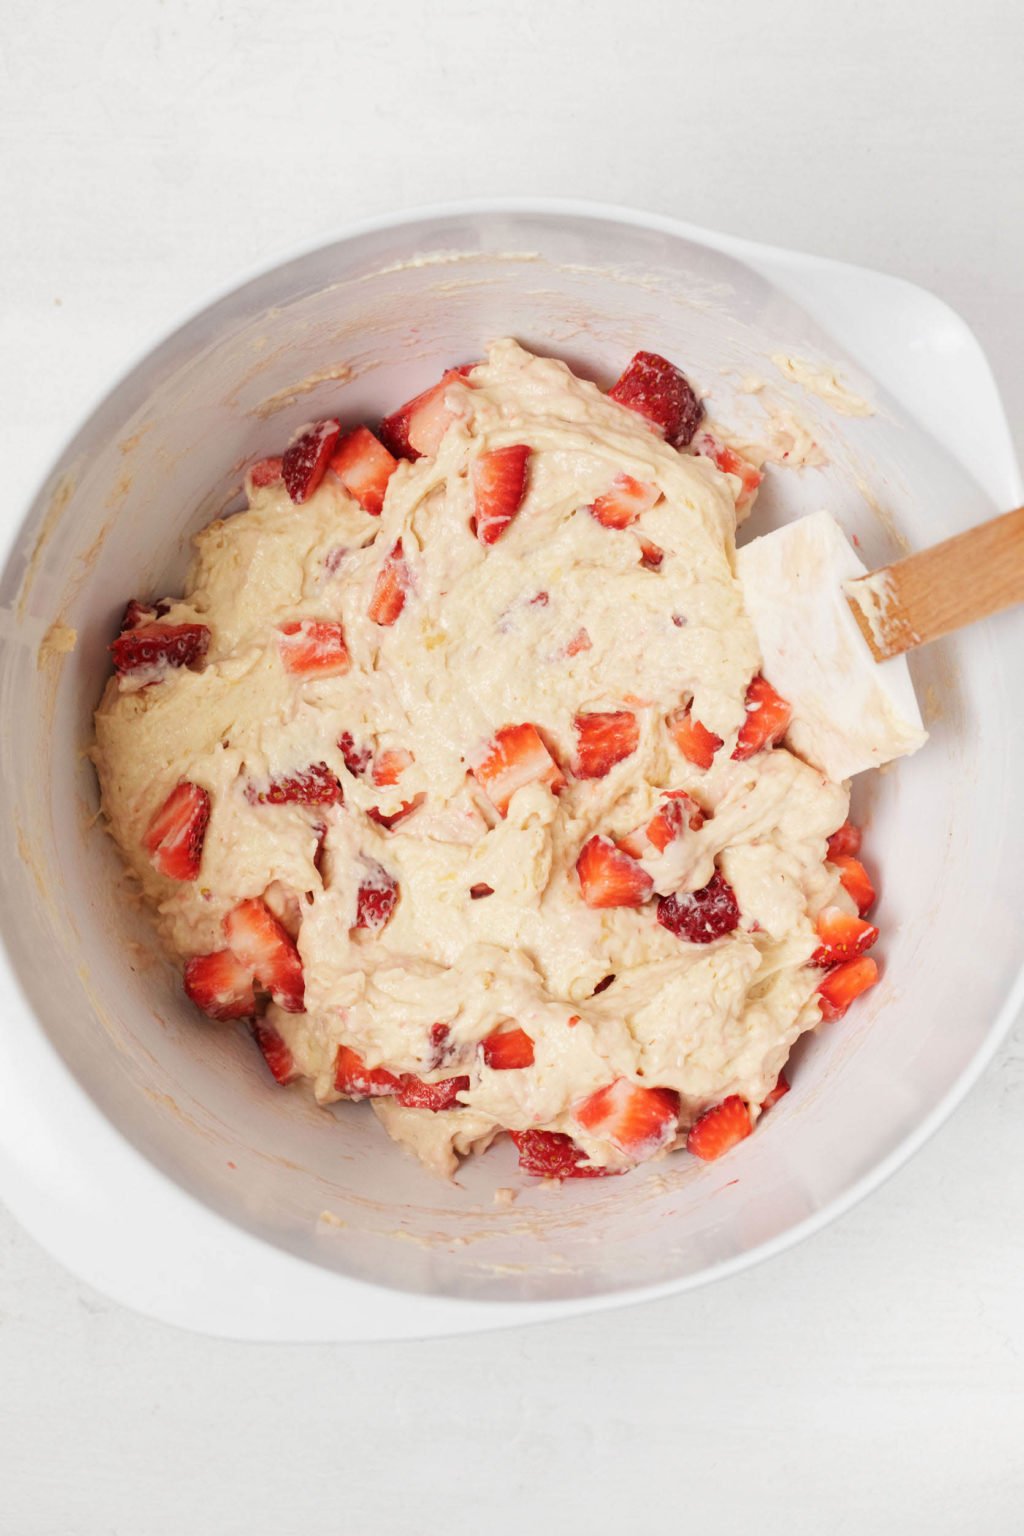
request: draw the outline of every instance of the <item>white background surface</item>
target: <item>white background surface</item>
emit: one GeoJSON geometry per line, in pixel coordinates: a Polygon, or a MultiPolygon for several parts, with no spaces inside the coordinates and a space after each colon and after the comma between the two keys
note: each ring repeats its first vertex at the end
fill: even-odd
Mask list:
{"type": "MultiPolygon", "coordinates": [[[[579,195],[636,205],[751,237],[878,266],[933,288],[964,314],[989,352],[1022,449],[1024,374],[1020,361],[1024,220],[1021,192],[1023,11],[1006,0],[685,5],[671,0],[464,0],[206,4],[193,0],[2,0],[0,75],[0,388],[5,494],[0,516],[15,516],[72,421],[146,338],[238,271],[355,217],[470,194],[579,195]]],[[[0,1213],[0,1534],[7,1536],[289,1536],[561,1532],[603,1536],[662,1524],[723,1533],[1009,1533],[1024,1530],[1024,1034],[1019,1029],[966,1105],[915,1161],[865,1205],[796,1251],[709,1291],[591,1319],[456,1342],[314,1348],[237,1345],[187,1336],[129,1314],[76,1284],[0,1213]]]]}

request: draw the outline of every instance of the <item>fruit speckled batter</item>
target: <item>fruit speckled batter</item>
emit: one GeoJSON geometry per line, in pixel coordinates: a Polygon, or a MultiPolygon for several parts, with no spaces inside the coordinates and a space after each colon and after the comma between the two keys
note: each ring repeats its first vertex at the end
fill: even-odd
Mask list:
{"type": "Polygon", "coordinates": [[[654,353],[638,353],[609,393],[505,339],[477,366],[454,369],[378,429],[321,421],[247,475],[248,509],[203,530],[183,599],[129,604],[96,720],[95,758],[108,825],[143,889],[192,1000],[212,1020],[246,1019],[278,1082],[308,1079],[320,1102],[369,1097],[388,1132],[442,1172],[507,1130],[528,1173],[560,1177],[619,1172],[676,1144],[713,1158],[748,1134],[765,1105],[786,1089],[782,1069],[797,1035],[840,1013],[878,974],[866,950],[878,933],[862,916],[874,898],[847,815],[848,792],[786,750],[787,705],[759,675],[759,651],[735,575],[735,527],[756,493],[760,472],[707,433],[699,400],[679,370],[654,353]]]}

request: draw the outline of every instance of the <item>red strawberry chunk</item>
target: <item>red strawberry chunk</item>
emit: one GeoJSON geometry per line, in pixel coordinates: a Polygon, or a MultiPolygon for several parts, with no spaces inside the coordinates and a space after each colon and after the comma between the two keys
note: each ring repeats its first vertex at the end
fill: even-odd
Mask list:
{"type": "Polygon", "coordinates": [[[519,1152],[519,1166],[523,1171],[536,1177],[557,1179],[602,1177],[624,1171],[585,1164],[586,1154],[568,1136],[561,1133],[538,1129],[528,1129],[521,1131],[511,1131],[510,1135],[519,1152]]]}
{"type": "Polygon", "coordinates": [[[262,489],[281,481],[283,473],[283,457],[277,456],[262,459],[253,464],[248,471],[248,478],[253,489],[262,489]]]}
{"type": "Polygon", "coordinates": [[[704,408],[683,373],[660,355],[644,351],[636,353],[622,375],[609,392],[610,398],[643,416],[662,433],[670,444],[677,448],[684,448],[690,443],[704,415],[704,408]]]}
{"type": "Polygon", "coordinates": [[[734,450],[726,445],[720,443],[709,433],[703,432],[694,441],[694,453],[710,458],[723,473],[737,477],[741,483],[736,499],[737,510],[743,510],[751,504],[764,478],[763,473],[734,450]]]}
{"type": "Polygon", "coordinates": [[[658,570],[664,561],[664,551],[652,541],[641,535],[637,534],[637,538],[641,553],[641,565],[650,570],[658,570]]]}
{"type": "Polygon", "coordinates": [[[427,1109],[433,1112],[440,1112],[459,1108],[458,1094],[470,1088],[469,1076],[462,1075],[428,1083],[413,1074],[402,1074],[397,1092],[398,1102],[406,1107],[427,1109]]]}
{"type": "Polygon", "coordinates": [[[323,761],[289,775],[272,779],[266,789],[261,789],[251,781],[246,788],[246,799],[254,804],[276,804],[295,803],[323,806],[343,803],[343,791],[340,781],[323,761]]]}
{"type": "Polygon", "coordinates": [[[763,1112],[774,1106],[784,1095],[790,1091],[790,1085],[784,1073],[780,1073],[775,1085],[762,1102],[760,1107],[763,1112]]]}
{"type": "Polygon", "coordinates": [[[211,808],[209,792],[197,785],[186,780],[173,790],[151,820],[143,837],[143,846],[149,854],[152,865],[162,874],[174,880],[193,881],[199,873],[203,846],[211,808]]]}
{"type": "Polygon", "coordinates": [[[740,920],[740,910],[733,890],[717,869],[710,882],[703,889],[690,893],[675,893],[659,898],[657,918],[660,924],[679,938],[700,944],[711,943],[735,930],[740,920]]]}
{"type": "Polygon", "coordinates": [[[154,673],[152,681],[157,681],[167,668],[194,667],[205,658],[211,636],[208,626],[191,623],[174,625],[152,622],[122,632],[110,647],[116,671],[120,674],[154,673]]]}
{"type": "Polygon", "coordinates": [[[398,882],[375,860],[363,859],[366,871],[360,882],[357,893],[357,913],[354,928],[367,930],[374,933],[379,932],[389,921],[397,904],[399,893],[398,882]]]}
{"type": "Polygon", "coordinates": [[[596,1137],[609,1141],[619,1150],[637,1162],[651,1157],[669,1142],[676,1133],[680,1100],[674,1091],[642,1086],[622,1076],[574,1106],[573,1113],[579,1124],[596,1137]]]}
{"type": "Polygon", "coordinates": [[[536,727],[529,723],[505,726],[497,732],[483,758],[471,771],[503,818],[506,814],[513,796],[520,789],[533,782],[545,783],[556,795],[565,787],[566,781],[558,765],[544,744],[536,727]]]}
{"type": "Polygon", "coordinates": [[[869,956],[861,956],[847,961],[831,970],[819,985],[818,990],[822,1019],[828,1021],[835,1021],[841,1018],[855,999],[878,981],[879,973],[875,960],[869,956]]]}
{"type": "Polygon", "coordinates": [[[565,648],[565,655],[570,658],[592,649],[592,641],[586,628],[581,627],[568,642],[565,648]]]}
{"type": "Polygon", "coordinates": [[[292,501],[298,504],[303,503],[318,487],[327,469],[340,432],[340,423],[333,418],[318,423],[289,446],[282,458],[282,475],[286,489],[292,501]]]}
{"type": "Polygon", "coordinates": [[[304,1004],[304,981],[301,961],[295,943],[261,899],[253,898],[244,901],[225,916],[223,923],[226,940],[231,951],[239,962],[247,968],[280,1007],[289,1012],[302,1012],[304,1004]]]}
{"type": "Polygon", "coordinates": [[[876,894],[873,884],[863,864],[853,856],[839,854],[832,856],[831,861],[839,871],[841,884],[855,902],[862,917],[868,912],[874,903],[876,894]]]}
{"type": "Polygon", "coordinates": [[[152,622],[163,617],[168,610],[168,604],[162,601],[151,605],[144,604],[132,598],[127,605],[120,626],[119,633],[123,634],[127,630],[135,629],[144,624],[152,622]]]}
{"type": "Polygon", "coordinates": [[[830,966],[852,958],[871,947],[879,936],[878,928],[859,917],[855,917],[836,906],[825,907],[819,914],[816,923],[817,931],[822,943],[812,956],[809,963],[814,966],[830,966]]]}
{"type": "Polygon", "coordinates": [[[666,795],[660,807],[647,826],[619,841],[619,847],[636,858],[642,858],[648,855],[652,849],[660,854],[688,828],[694,831],[699,830],[705,819],[703,811],[685,791],[670,791],[666,795]]]}
{"type": "Polygon", "coordinates": [[[627,853],[618,848],[610,839],[599,834],[593,836],[584,844],[577,861],[576,868],[584,901],[589,907],[597,909],[626,906],[633,907],[642,905],[653,893],[653,881],[650,875],[627,853]]]}
{"type": "Polygon", "coordinates": [[[703,1113],[690,1129],[687,1139],[687,1149],[694,1155],[706,1161],[714,1161],[752,1133],[753,1128],[748,1107],[738,1095],[731,1095],[722,1102],[703,1113]]]}
{"type": "Polygon", "coordinates": [[[191,1001],[207,1015],[217,1020],[226,1021],[253,1015],[257,1009],[251,969],[236,958],[230,950],[226,949],[212,953],[193,957],[186,964],[184,970],[184,989],[191,1001]]]}
{"type": "Polygon", "coordinates": [[[399,1077],[382,1067],[368,1069],[361,1057],[352,1049],[343,1045],[338,1048],[335,1063],[335,1088],[340,1093],[354,1099],[395,1095],[399,1085],[399,1077]]]}
{"type": "Polygon", "coordinates": [[[338,740],[338,747],[342,754],[347,768],[355,777],[362,777],[372,761],[373,755],[372,750],[368,747],[357,747],[351,733],[346,731],[342,733],[338,740]]]}
{"type": "Polygon", "coordinates": [[[373,783],[379,787],[384,787],[396,785],[401,775],[414,761],[413,755],[404,749],[382,751],[375,759],[372,772],[373,783]]]}
{"type": "Polygon", "coordinates": [[[395,457],[415,460],[424,455],[431,456],[436,453],[449,425],[456,417],[456,412],[446,404],[445,397],[451,384],[465,381],[465,371],[461,369],[448,369],[439,382],[408,402],[381,422],[378,435],[385,446],[395,457]]]}
{"type": "Polygon", "coordinates": [[[512,1070],[523,1069],[533,1065],[535,1058],[534,1042],[526,1031],[519,1027],[511,1029],[497,1030],[482,1041],[482,1052],[486,1065],[493,1070],[512,1070]]]}
{"type": "Polygon", "coordinates": [[[294,676],[323,678],[345,674],[349,670],[350,660],[341,624],[334,621],[303,619],[279,625],[279,649],[285,669],[294,676]]]}
{"type": "Polygon", "coordinates": [[[398,540],[387,556],[378,573],[367,614],[372,622],[381,626],[393,625],[403,610],[409,583],[409,570],[403,556],[402,541],[398,540]]]}
{"type": "Polygon", "coordinates": [[[528,463],[532,449],[525,445],[514,445],[484,452],[474,463],[472,473],[477,538],[484,545],[493,545],[512,521],[519,510],[525,495],[528,463]]]}
{"type": "Polygon", "coordinates": [[[483,882],[474,884],[470,887],[469,892],[470,898],[473,900],[483,899],[494,894],[494,888],[483,882]]]}
{"type": "Polygon", "coordinates": [[[385,813],[376,807],[370,807],[366,813],[370,819],[387,830],[391,830],[399,823],[407,818],[425,802],[427,796],[421,792],[413,797],[410,801],[403,802],[395,812],[385,813]]]}
{"type": "Polygon", "coordinates": [[[610,490],[598,498],[589,509],[592,516],[605,527],[620,530],[629,526],[645,511],[650,509],[659,498],[661,493],[658,486],[638,481],[628,474],[623,473],[616,476],[610,490]]]}
{"type": "Polygon", "coordinates": [[[677,746],[684,757],[696,766],[706,770],[712,766],[714,754],[723,744],[722,738],[709,731],[694,717],[688,705],[686,708],[675,712],[668,718],[668,725],[677,746]]]}
{"type": "Polygon", "coordinates": [[[742,761],[781,741],[789,725],[792,708],[759,673],[749,683],[746,696],[746,719],[739,733],[736,747],[732,754],[733,760],[742,761]]]}
{"type": "Polygon", "coordinates": [[[288,1085],[300,1076],[291,1051],[278,1031],[264,1019],[254,1019],[250,1026],[253,1037],[259,1047],[272,1074],[279,1084],[288,1085]]]}
{"type": "Polygon", "coordinates": [[[860,829],[847,820],[828,840],[828,858],[834,862],[837,856],[854,856],[858,854],[861,848],[862,834],[860,829]]]}
{"type": "Polygon", "coordinates": [[[366,426],[360,424],[340,440],[330,461],[330,467],[344,487],[366,512],[374,516],[381,515],[387,483],[397,466],[397,460],[366,426]]]}
{"type": "Polygon", "coordinates": [[[578,737],[577,761],[574,772],[579,779],[603,778],[615,765],[636,751],[639,740],[639,726],[635,715],[629,711],[581,713],[574,718],[574,728],[578,737]]]}

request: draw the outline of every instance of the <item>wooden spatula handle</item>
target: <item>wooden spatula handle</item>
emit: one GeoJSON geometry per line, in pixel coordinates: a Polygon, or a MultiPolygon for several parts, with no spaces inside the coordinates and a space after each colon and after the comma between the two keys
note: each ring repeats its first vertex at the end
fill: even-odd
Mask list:
{"type": "Polygon", "coordinates": [[[1012,511],[846,585],[848,603],[877,662],[943,636],[1024,600],[1024,507],[1012,511]]]}

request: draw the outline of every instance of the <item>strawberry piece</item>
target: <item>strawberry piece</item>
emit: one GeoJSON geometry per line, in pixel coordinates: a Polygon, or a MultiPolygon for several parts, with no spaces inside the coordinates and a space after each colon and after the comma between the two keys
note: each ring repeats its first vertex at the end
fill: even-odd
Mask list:
{"type": "Polygon", "coordinates": [[[300,1075],[290,1049],[278,1031],[264,1019],[254,1019],[250,1026],[251,1033],[276,1081],[283,1086],[295,1081],[300,1075]]]}
{"type": "Polygon", "coordinates": [[[524,1029],[518,1027],[507,1030],[497,1030],[482,1041],[482,1052],[486,1065],[493,1070],[512,1070],[523,1069],[533,1065],[535,1058],[534,1041],[524,1029]]]}
{"type": "Polygon", "coordinates": [[[876,893],[871,880],[863,864],[854,856],[837,854],[831,857],[831,861],[839,871],[841,884],[855,902],[862,917],[869,911],[876,899],[876,893]]]}
{"type": "Polygon", "coordinates": [[[471,770],[499,814],[505,817],[514,794],[525,785],[535,782],[546,784],[556,795],[565,787],[566,781],[558,765],[544,744],[536,727],[532,723],[504,726],[495,735],[483,759],[471,770]]]}
{"type": "Polygon", "coordinates": [[[286,490],[294,503],[301,504],[317,489],[327,469],[340,432],[340,423],[333,418],[318,423],[289,446],[283,456],[281,470],[286,490]]]}
{"type": "Polygon", "coordinates": [[[654,506],[661,493],[658,486],[638,481],[628,474],[623,473],[616,476],[609,491],[600,496],[589,509],[592,516],[605,527],[621,530],[629,526],[645,511],[654,506]]]}
{"type": "Polygon", "coordinates": [[[373,783],[379,787],[395,786],[406,768],[414,762],[413,754],[404,749],[385,751],[379,754],[374,762],[372,773],[373,783]]]}
{"type": "Polygon", "coordinates": [[[367,871],[362,878],[357,893],[357,915],[353,928],[367,930],[374,933],[379,932],[391,918],[398,900],[399,888],[397,881],[376,861],[363,859],[367,871]]]}
{"type": "Polygon", "coordinates": [[[791,714],[790,706],[759,673],[749,683],[746,696],[746,719],[739,733],[736,747],[732,754],[733,760],[742,761],[781,741],[788,727],[791,714]]]}
{"type": "Polygon", "coordinates": [[[641,565],[653,571],[658,570],[664,561],[664,551],[657,544],[638,533],[637,538],[641,553],[641,565]]]}
{"type": "Polygon", "coordinates": [[[283,459],[279,456],[262,459],[253,464],[248,471],[248,478],[253,489],[262,489],[281,481],[283,472],[283,459]]]}
{"type": "Polygon", "coordinates": [[[513,520],[520,508],[526,492],[527,467],[532,449],[525,445],[514,445],[484,452],[474,463],[472,473],[477,539],[486,546],[494,544],[513,520]]]}
{"type": "Polygon", "coordinates": [[[609,392],[609,397],[642,416],[658,429],[671,445],[680,449],[689,445],[704,415],[704,408],[683,373],[663,357],[654,353],[642,351],[636,353],[621,376],[609,392]]]}
{"type": "Polygon", "coordinates": [[[455,382],[465,382],[466,372],[460,368],[446,370],[440,381],[412,399],[382,421],[379,430],[379,436],[388,451],[397,458],[413,459],[435,455],[449,426],[456,417],[456,412],[446,405],[445,396],[450,385],[455,382]]]}
{"type": "Polygon", "coordinates": [[[136,629],[144,624],[152,622],[164,616],[168,610],[168,604],[162,601],[152,605],[146,605],[132,598],[127,605],[118,631],[121,635],[127,630],[136,629]]]}
{"type": "Polygon", "coordinates": [[[693,447],[696,454],[710,458],[723,473],[737,477],[742,483],[735,499],[737,511],[746,509],[752,502],[764,478],[763,472],[731,448],[718,442],[710,433],[704,432],[695,439],[693,447]]]}
{"type": "Polygon", "coordinates": [[[627,853],[636,858],[644,858],[651,847],[659,854],[682,834],[685,828],[696,831],[703,825],[705,819],[703,811],[685,791],[670,791],[666,795],[660,807],[646,827],[620,840],[618,846],[627,853]]]}
{"type": "Polygon", "coordinates": [[[368,1069],[360,1055],[350,1048],[340,1045],[335,1060],[335,1088],[340,1093],[354,1099],[395,1095],[399,1086],[399,1077],[382,1067],[368,1069]]]}
{"type": "Polygon", "coordinates": [[[706,770],[711,768],[715,752],[724,744],[721,738],[708,730],[692,715],[691,709],[688,705],[685,709],[675,711],[668,719],[669,728],[676,744],[683,756],[696,766],[706,770]]]}
{"type": "Polygon", "coordinates": [[[381,626],[393,625],[403,610],[409,583],[409,571],[403,556],[402,541],[398,540],[386,558],[378,573],[368,611],[368,616],[372,622],[381,626]]]}
{"type": "Polygon", "coordinates": [[[587,629],[581,627],[566,645],[564,654],[568,657],[573,657],[592,649],[592,642],[587,629]]]}
{"type": "Polygon", "coordinates": [[[251,970],[237,959],[229,949],[193,957],[185,965],[183,978],[185,992],[193,1003],[210,1017],[223,1022],[253,1015],[256,1009],[256,1001],[251,970]]]}
{"type": "Polygon", "coordinates": [[[860,829],[847,820],[828,840],[828,858],[835,863],[836,856],[854,856],[858,854],[861,848],[862,834],[860,829]]]}
{"type": "Polygon", "coordinates": [[[459,1108],[458,1094],[470,1088],[469,1076],[462,1075],[431,1083],[426,1082],[413,1074],[402,1074],[397,1093],[398,1102],[406,1107],[427,1109],[433,1112],[440,1112],[459,1108]]]}
{"type": "Polygon", "coordinates": [[[574,771],[579,779],[592,779],[604,777],[615,765],[636,751],[639,740],[639,726],[635,715],[629,711],[614,711],[575,715],[573,725],[578,737],[577,761],[574,771]]]}
{"type": "Polygon", "coordinates": [[[175,787],[150,822],[142,840],[154,868],[170,879],[181,881],[193,881],[199,873],[203,846],[211,808],[209,792],[197,785],[186,780],[175,787]]]}
{"type": "Polygon", "coordinates": [[[369,807],[366,813],[370,819],[387,830],[391,830],[398,824],[409,816],[425,802],[426,798],[425,793],[419,793],[410,800],[401,804],[397,810],[391,813],[385,813],[376,807],[369,807]]]}
{"type": "Polygon", "coordinates": [[[155,673],[154,682],[166,668],[192,667],[205,658],[211,636],[208,626],[191,623],[174,625],[152,622],[125,631],[109,646],[116,671],[122,675],[145,671],[155,673]]]}
{"type": "Polygon", "coordinates": [[[239,962],[246,967],[281,1008],[289,1012],[302,1012],[304,1004],[304,981],[301,961],[294,942],[262,900],[251,898],[241,903],[224,917],[223,926],[229,948],[239,962]]]}
{"type": "Polygon", "coordinates": [[[347,730],[339,737],[337,745],[342,754],[347,768],[355,777],[362,777],[373,758],[373,753],[369,747],[363,747],[357,748],[353,736],[347,730]]]}
{"type": "Polygon", "coordinates": [[[593,836],[584,844],[577,861],[576,868],[584,901],[590,908],[633,907],[642,905],[653,893],[653,881],[650,875],[627,853],[618,848],[610,839],[599,834],[593,836]]]}
{"type": "Polygon", "coordinates": [[[831,970],[819,985],[818,990],[822,1019],[828,1021],[834,1021],[841,1018],[855,999],[879,980],[879,972],[875,960],[869,956],[861,956],[847,961],[831,970]]]}
{"type": "Polygon", "coordinates": [[[471,886],[469,891],[470,899],[475,900],[482,899],[494,894],[494,888],[485,883],[481,882],[471,886]]]}
{"type": "Polygon", "coordinates": [[[780,1072],[779,1076],[773,1088],[762,1102],[760,1107],[763,1112],[774,1106],[784,1095],[790,1091],[790,1085],[784,1074],[780,1072]]]}
{"type": "Polygon", "coordinates": [[[340,781],[324,762],[318,762],[292,774],[271,780],[267,788],[263,791],[250,781],[245,790],[247,800],[254,804],[276,804],[295,803],[323,806],[343,803],[343,791],[340,781]]]}
{"type": "Polygon", "coordinates": [[[361,425],[354,428],[340,440],[330,461],[330,467],[344,487],[366,512],[374,516],[381,515],[387,483],[397,466],[397,460],[366,426],[361,425]]]}
{"type": "Polygon", "coordinates": [[[657,915],[659,923],[678,938],[701,944],[711,943],[735,930],[740,920],[740,910],[733,890],[717,869],[710,882],[703,889],[690,893],[675,893],[659,898],[657,915]]]}
{"type": "Polygon", "coordinates": [[[814,966],[831,966],[852,958],[871,947],[880,935],[877,927],[844,911],[836,905],[822,909],[816,920],[817,931],[822,943],[812,956],[809,963],[814,966]]]}
{"type": "Polygon", "coordinates": [[[702,1114],[690,1129],[687,1139],[687,1150],[697,1157],[707,1161],[714,1161],[752,1133],[753,1128],[748,1107],[741,1097],[734,1094],[702,1114]]]}
{"type": "Polygon", "coordinates": [[[602,1177],[626,1171],[584,1164],[586,1154],[568,1136],[561,1133],[538,1129],[528,1129],[523,1131],[511,1131],[510,1135],[519,1152],[519,1166],[523,1171],[536,1177],[557,1179],[602,1177]]]}
{"type": "Polygon", "coordinates": [[[285,669],[294,676],[323,678],[345,674],[349,669],[350,661],[341,623],[307,618],[279,625],[279,649],[285,669]]]}
{"type": "Polygon", "coordinates": [[[637,1162],[651,1157],[669,1142],[676,1133],[680,1100],[674,1091],[642,1086],[622,1076],[574,1106],[573,1113],[577,1121],[593,1135],[609,1141],[619,1150],[637,1162]]]}

